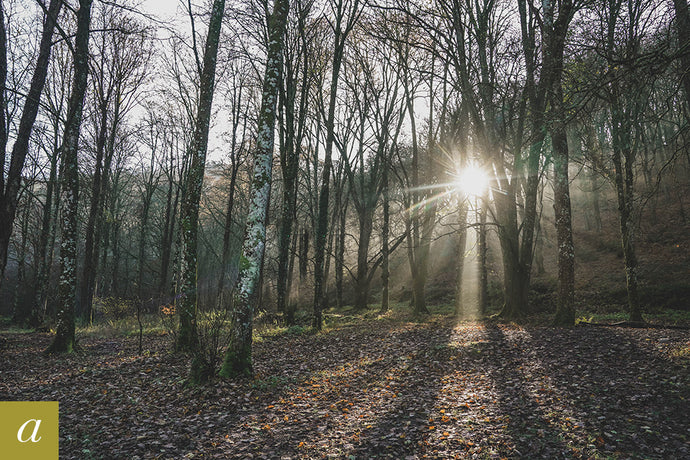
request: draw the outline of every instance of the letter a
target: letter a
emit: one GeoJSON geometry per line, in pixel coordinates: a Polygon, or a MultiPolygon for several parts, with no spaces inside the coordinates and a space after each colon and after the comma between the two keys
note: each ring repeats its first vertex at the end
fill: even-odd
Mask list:
{"type": "Polygon", "coordinates": [[[41,422],[40,418],[39,420],[33,419],[29,419],[21,426],[17,433],[17,438],[19,442],[24,443],[28,442],[29,440],[35,443],[40,441],[41,437],[36,438],[37,434],[41,422]],[[22,439],[23,432],[26,427],[30,422],[34,422],[35,426],[31,437],[25,440],[22,439]]]}

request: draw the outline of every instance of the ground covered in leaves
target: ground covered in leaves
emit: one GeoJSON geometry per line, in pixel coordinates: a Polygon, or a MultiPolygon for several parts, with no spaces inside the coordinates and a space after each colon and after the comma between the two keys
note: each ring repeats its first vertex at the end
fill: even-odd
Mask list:
{"type": "Polygon", "coordinates": [[[135,338],[81,339],[82,352],[66,357],[49,357],[41,353],[51,341],[48,334],[4,333],[0,355],[0,400],[56,400],[60,402],[60,458],[390,458],[690,458],[690,333],[680,330],[582,327],[563,329],[484,323],[459,323],[445,317],[424,323],[403,323],[384,320],[372,321],[317,334],[278,334],[255,344],[255,380],[221,381],[203,387],[187,385],[188,359],[169,353],[170,339],[163,337],[146,337],[144,355],[137,355],[135,338]]]}

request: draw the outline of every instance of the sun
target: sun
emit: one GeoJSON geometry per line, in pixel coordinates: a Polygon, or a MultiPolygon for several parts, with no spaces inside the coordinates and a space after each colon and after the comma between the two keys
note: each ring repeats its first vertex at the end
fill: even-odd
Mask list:
{"type": "Polygon", "coordinates": [[[481,168],[475,164],[470,164],[461,170],[460,170],[455,181],[455,188],[466,195],[476,197],[482,196],[487,191],[489,184],[489,178],[487,173],[481,168]]]}

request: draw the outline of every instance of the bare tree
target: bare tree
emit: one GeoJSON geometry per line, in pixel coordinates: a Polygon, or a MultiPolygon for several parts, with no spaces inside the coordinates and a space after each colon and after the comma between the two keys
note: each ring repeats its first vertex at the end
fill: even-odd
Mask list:
{"type": "Polygon", "coordinates": [[[225,0],[214,0],[203,57],[203,64],[197,60],[200,75],[199,84],[199,96],[195,119],[194,136],[188,148],[190,163],[181,205],[180,220],[182,243],[182,261],[180,299],[178,309],[180,324],[177,338],[176,349],[182,351],[193,350],[196,346],[197,273],[197,243],[199,208],[205,168],[215,77],[219,40],[225,5],[225,0]]]}
{"type": "Polygon", "coordinates": [[[5,114],[6,110],[5,91],[5,82],[7,74],[7,50],[6,37],[4,29],[4,6],[0,2],[0,12],[3,25],[0,42],[0,82],[3,86],[0,110],[3,114],[0,120],[2,124],[0,131],[0,171],[4,172],[0,176],[0,281],[3,277],[7,260],[8,248],[16,212],[22,172],[29,147],[32,129],[38,113],[40,100],[47,75],[54,29],[63,1],[59,0],[51,0],[46,12],[36,65],[30,87],[25,102],[11,157],[9,170],[6,179],[4,175],[7,137],[5,114]]]}
{"type": "Polygon", "coordinates": [[[75,313],[77,274],[77,219],[79,186],[78,153],[79,137],[85,93],[87,88],[87,81],[89,70],[89,31],[91,19],[92,0],[80,0],[77,15],[77,30],[74,42],[74,78],[69,102],[62,146],[63,166],[61,196],[61,227],[62,239],[60,255],[60,276],[58,297],[57,332],[52,343],[48,349],[49,352],[73,352],[75,345],[75,313]]]}
{"type": "Polygon", "coordinates": [[[254,157],[254,169],[250,192],[250,205],[247,220],[240,266],[240,272],[233,300],[232,327],[231,341],[226,353],[220,375],[224,377],[234,377],[253,374],[251,346],[252,340],[254,304],[265,248],[266,222],[271,184],[276,112],[283,62],[283,45],[289,7],[288,0],[277,0],[268,21],[267,59],[262,91],[262,100],[258,123],[256,149],[254,157]]]}

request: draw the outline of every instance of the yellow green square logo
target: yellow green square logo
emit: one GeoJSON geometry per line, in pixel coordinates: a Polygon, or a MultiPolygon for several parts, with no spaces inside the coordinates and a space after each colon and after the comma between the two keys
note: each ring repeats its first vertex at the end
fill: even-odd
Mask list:
{"type": "Polygon", "coordinates": [[[59,403],[55,401],[49,402],[17,401],[0,401],[0,444],[2,451],[2,457],[7,459],[40,460],[58,459],[59,451],[59,444],[58,440],[59,432],[59,403]]]}

